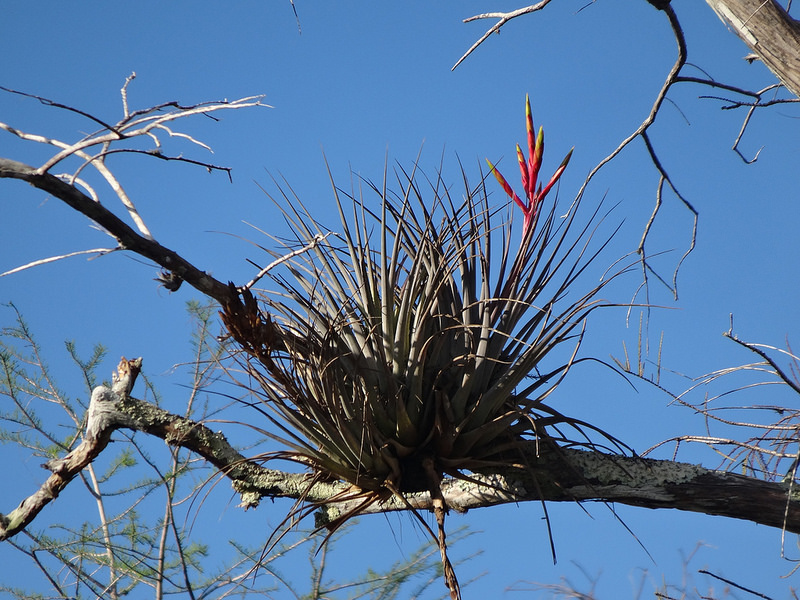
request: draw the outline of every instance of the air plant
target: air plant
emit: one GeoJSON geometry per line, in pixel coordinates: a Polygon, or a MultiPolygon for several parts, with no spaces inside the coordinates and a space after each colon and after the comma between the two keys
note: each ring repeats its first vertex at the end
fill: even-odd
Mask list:
{"type": "MultiPolygon", "coordinates": [[[[381,185],[364,182],[350,195],[333,186],[342,232],[331,236],[294,195],[283,190],[279,205],[300,246],[325,234],[324,240],[284,263],[280,273],[269,273],[278,291],[262,291],[259,301],[247,290],[239,307],[227,307],[223,315],[227,328],[245,352],[248,376],[256,380],[263,413],[282,432],[276,436],[288,449],[263,457],[295,460],[313,471],[312,481],[339,480],[351,483],[351,493],[330,498],[331,503],[360,498],[357,510],[341,517],[343,522],[374,502],[412,492],[430,491],[439,527],[438,540],[451,598],[461,597],[446,551],[443,520],[446,510],[439,485],[444,476],[468,479],[470,470],[515,461],[519,447],[532,439],[571,442],[558,426],[565,425],[581,430],[581,422],[565,417],[547,403],[548,397],[574,361],[584,319],[601,302],[595,298],[603,283],[581,294],[572,287],[597,254],[587,255],[590,225],[571,233],[576,211],[563,220],[555,216],[555,204],[545,211],[543,201],[568,164],[571,150],[546,186],[536,185],[544,150],[543,130],[534,137],[530,105],[526,98],[529,159],[517,147],[526,204],[490,162],[491,171],[524,214],[521,244],[513,252],[511,218],[497,224],[498,216],[510,212],[491,206],[484,176],[474,188],[464,179],[464,197],[454,198],[439,174],[433,181],[398,167],[399,194],[390,192],[386,171],[381,185]],[[558,360],[551,358],[557,348],[567,349],[558,360]]],[[[291,516],[306,514],[317,507],[296,505],[291,516]]]]}

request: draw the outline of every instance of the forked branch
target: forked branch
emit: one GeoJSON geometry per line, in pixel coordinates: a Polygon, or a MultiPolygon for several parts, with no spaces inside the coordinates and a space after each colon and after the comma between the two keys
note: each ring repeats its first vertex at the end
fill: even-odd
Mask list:
{"type": "MultiPolygon", "coordinates": [[[[755,162],[759,153],[747,159],[738,147],[756,107],[800,101],[799,98],[776,98],[762,101],[762,96],[774,86],[758,91],[752,91],[718,82],[710,78],[689,77],[681,74],[686,65],[687,53],[686,42],[676,13],[669,0],[646,0],[667,17],[678,47],[676,60],[656,96],[649,113],[639,126],[589,172],[577,195],[579,199],[595,175],[633,141],[641,137],[659,174],[658,195],[653,217],[657,214],[662,200],[663,183],[667,183],[678,198],[692,214],[693,221],[691,239],[688,247],[676,264],[670,285],[648,265],[644,247],[653,219],[647,225],[638,251],[644,275],[642,287],[648,287],[648,273],[653,274],[677,296],[677,275],[681,265],[695,246],[698,213],[694,206],[680,193],[660,160],[649,139],[648,130],[653,124],[672,85],[681,82],[690,82],[722,89],[752,98],[752,103],[731,101],[723,109],[748,105],[749,109],[732,149],[747,163],[755,162]]],[[[756,52],[752,56],[760,59],[771,69],[786,88],[796,96],[800,96],[800,22],[794,19],[774,0],[706,0],[729,27],[756,52]]],[[[507,12],[488,12],[465,19],[464,23],[484,19],[497,20],[458,60],[452,68],[457,67],[494,33],[516,18],[544,9],[551,0],[543,0],[537,3],[507,12]]]]}
{"type": "Polygon", "coordinates": [[[81,160],[78,168],[59,176],[70,184],[81,183],[79,176],[86,167],[92,167],[100,174],[125,208],[138,231],[146,238],[153,238],[135,205],[116,176],[105,164],[106,156],[118,153],[137,153],[149,155],[164,160],[173,160],[201,166],[210,171],[216,170],[226,172],[230,178],[230,168],[216,165],[209,162],[166,153],[160,136],[165,135],[187,141],[210,152],[207,145],[190,135],[173,130],[172,123],[178,120],[200,115],[215,119],[212,114],[218,111],[263,106],[262,96],[253,96],[233,101],[204,102],[192,105],[182,105],[175,101],[163,103],[149,108],[131,111],[128,102],[128,86],[135,77],[135,73],[128,77],[121,90],[123,118],[113,124],[79,109],[39,96],[18,91],[0,86],[1,91],[34,99],[45,105],[61,109],[79,115],[100,126],[100,130],[85,136],[76,142],[71,143],[32,133],[24,132],[8,124],[0,122],[0,129],[21,139],[60,149],[34,171],[39,175],[50,173],[55,166],[74,157],[81,160]],[[131,145],[131,140],[145,138],[154,146],[146,151],[131,145]],[[124,141],[128,144],[118,147],[119,143],[124,141]]]}
{"type": "Polygon", "coordinates": [[[499,33],[500,29],[510,21],[520,16],[534,12],[542,9],[552,0],[542,0],[535,4],[508,12],[493,12],[480,14],[466,19],[464,19],[464,23],[482,19],[498,19],[498,21],[483,34],[458,60],[450,70],[454,70],[487,39],[494,33],[499,33]]]}

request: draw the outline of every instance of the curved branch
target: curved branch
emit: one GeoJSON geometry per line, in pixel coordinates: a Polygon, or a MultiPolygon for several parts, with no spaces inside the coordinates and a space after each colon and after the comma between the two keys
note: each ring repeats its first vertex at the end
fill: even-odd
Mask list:
{"type": "MultiPolygon", "coordinates": [[[[687,47],[680,23],[673,9],[668,5],[662,9],[668,17],[678,48],[678,55],[655,99],[648,115],[636,129],[618,145],[616,149],[603,159],[591,170],[577,194],[577,198],[582,197],[584,191],[598,171],[615,157],[629,144],[638,137],[644,135],[653,124],[671,86],[677,82],[678,76],[687,59],[687,47]]],[[[663,176],[665,174],[657,163],[656,167],[663,176]]]]}
{"type": "MultiPolygon", "coordinates": [[[[486,467],[467,479],[444,479],[441,486],[441,494],[447,506],[459,512],[506,503],[528,501],[613,502],[648,508],[670,508],[747,520],[800,534],[800,495],[789,482],[776,483],[673,461],[614,455],[570,448],[553,448],[533,441],[524,451],[523,464],[486,467]]],[[[322,482],[305,474],[289,473],[266,468],[259,462],[246,458],[230,445],[225,436],[189,419],[168,412],[149,403],[127,396],[134,377],[125,373],[138,370],[142,360],[128,361],[122,359],[114,388],[99,387],[94,390],[88,411],[87,427],[83,442],[63,459],[49,461],[46,465],[53,473],[39,491],[22,501],[19,507],[6,516],[0,515],[0,540],[8,539],[23,529],[84,468],[104,449],[116,429],[125,428],[139,431],[165,440],[168,444],[185,448],[203,457],[231,481],[245,508],[256,507],[262,498],[285,497],[304,501],[311,506],[337,497],[351,500],[327,505],[318,516],[318,525],[330,522],[352,509],[352,504],[363,501],[349,485],[341,482],[322,482]]],[[[365,508],[364,513],[436,509],[436,500],[428,491],[390,498],[365,508]]]]}

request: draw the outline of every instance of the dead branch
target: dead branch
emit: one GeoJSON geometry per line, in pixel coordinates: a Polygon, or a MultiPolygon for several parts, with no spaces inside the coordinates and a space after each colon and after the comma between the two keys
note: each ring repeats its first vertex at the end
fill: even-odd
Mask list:
{"type": "MultiPolygon", "coordinates": [[[[227,173],[230,179],[230,168],[165,152],[160,138],[162,134],[185,140],[210,152],[209,146],[190,135],[172,130],[171,125],[176,120],[199,115],[215,119],[212,113],[225,110],[263,106],[262,96],[252,96],[233,101],[221,101],[184,105],[174,101],[139,110],[131,110],[128,101],[128,86],[135,77],[135,72],[126,79],[121,91],[123,118],[113,124],[79,109],[38,96],[0,86],[0,90],[34,99],[43,104],[77,114],[101,126],[99,131],[87,135],[77,142],[69,143],[44,136],[23,132],[5,123],[0,123],[0,128],[24,140],[56,147],[59,151],[37,168],[10,159],[0,158],[0,178],[21,179],[61,200],[96,223],[117,241],[118,246],[94,252],[105,253],[120,249],[130,250],[157,263],[176,281],[185,281],[201,292],[224,305],[235,299],[235,290],[202,271],[171,250],[162,246],[156,241],[118,178],[105,165],[106,156],[118,153],[135,153],[148,155],[160,160],[184,162],[227,173]],[[102,204],[96,192],[79,177],[83,169],[92,166],[105,180],[125,208],[138,233],[102,204]],[[54,167],[73,156],[82,160],[81,164],[68,175],[51,174],[54,167]],[[116,144],[145,136],[155,147],[149,150],[116,144]],[[79,184],[91,197],[77,188],[79,184]]],[[[77,254],[77,252],[35,261],[11,270],[7,274],[77,254]]]]}
{"type": "Polygon", "coordinates": [[[706,0],[707,4],[713,9],[721,20],[737,34],[793,95],[800,97],[800,21],[793,19],[775,0],[706,0]]]}
{"type": "MultiPolygon", "coordinates": [[[[787,11],[774,0],[706,0],[707,4],[715,11],[718,16],[752,51],[776,76],[791,93],[800,98],[800,21],[791,18],[787,11]]],[[[543,9],[551,0],[543,0],[535,4],[507,12],[493,12],[480,14],[463,20],[465,23],[481,19],[497,19],[496,23],[491,27],[461,56],[452,68],[454,70],[493,33],[498,33],[502,27],[515,18],[543,9]]],[[[656,9],[665,11],[672,10],[669,0],[648,0],[656,9]]],[[[747,57],[751,63],[752,58],[747,57]]]]}
{"type": "Polygon", "coordinates": [[[165,269],[172,272],[204,294],[224,305],[235,299],[235,294],[229,287],[196,267],[172,250],[163,246],[154,240],[139,234],[103,205],[91,199],[75,187],[48,173],[41,173],[36,168],[10,159],[0,158],[0,178],[9,178],[23,180],[64,202],[102,227],[117,240],[120,249],[130,250],[153,261],[165,269]]]}
{"type": "Polygon", "coordinates": [[[58,496],[74,477],[90,464],[105,448],[109,442],[112,433],[124,422],[131,424],[131,420],[116,413],[115,404],[129,393],[141,368],[141,358],[129,361],[123,358],[115,374],[113,388],[99,387],[94,389],[87,414],[87,424],[83,440],[79,446],[67,454],[64,458],[51,460],[43,466],[53,472],[36,493],[24,499],[19,506],[7,515],[0,515],[0,541],[4,540],[20,531],[33,521],[43,508],[58,496]]]}
{"type": "MultiPolygon", "coordinates": [[[[746,158],[738,148],[755,108],[798,101],[798,98],[762,101],[762,94],[775,88],[777,84],[760,91],[751,91],[715,81],[709,77],[705,79],[680,75],[686,65],[687,48],[680,22],[669,0],[646,0],[653,6],[667,16],[678,48],[678,56],[656,97],[649,113],[639,126],[589,172],[576,197],[580,199],[594,176],[636,138],[642,137],[653,164],[660,175],[656,205],[644,232],[638,251],[643,273],[642,289],[648,288],[648,273],[655,275],[677,297],[677,276],[681,266],[695,247],[697,230],[698,212],[678,190],[668,175],[649,139],[648,130],[653,124],[672,85],[681,82],[693,82],[752,97],[753,103],[730,101],[723,109],[750,106],[732,149],[748,164],[757,160],[760,150],[751,158],[746,158]],[[677,197],[692,214],[693,222],[690,244],[677,263],[673,272],[671,286],[648,265],[644,247],[648,234],[661,205],[663,185],[666,181],[677,197]]],[[[800,76],[800,22],[793,19],[773,0],[706,0],[721,18],[733,28],[737,35],[747,42],[793,94],[798,95],[800,76]]],[[[508,12],[488,12],[465,19],[464,23],[482,19],[494,19],[498,20],[453,65],[454,70],[493,33],[498,33],[502,27],[514,19],[544,9],[551,0],[543,0],[537,3],[508,12]]]]}
{"type": "Polygon", "coordinates": [[[773,369],[775,373],[785,385],[789,386],[796,393],[800,394],[800,382],[788,375],[773,358],[768,355],[766,350],[773,350],[785,354],[797,364],[800,359],[790,352],[781,350],[771,346],[743,341],[734,334],[732,328],[724,334],[724,336],[759,356],[773,369]]]}
{"type": "Polygon", "coordinates": [[[69,183],[74,183],[84,168],[91,166],[103,177],[127,211],[135,226],[144,237],[152,239],[152,235],[131,199],[118,179],[105,165],[105,159],[108,155],[118,153],[137,153],[149,155],[162,160],[173,160],[201,166],[210,171],[225,171],[230,178],[230,169],[204,161],[169,155],[164,152],[160,134],[185,140],[210,152],[209,146],[190,135],[172,130],[170,125],[173,121],[199,115],[214,119],[212,113],[222,110],[231,110],[266,105],[262,103],[263,96],[252,96],[233,101],[204,102],[192,105],[182,105],[175,101],[163,103],[149,108],[130,111],[127,96],[128,86],[135,77],[134,73],[127,78],[121,90],[123,118],[113,125],[82,110],[35,95],[0,86],[0,90],[34,99],[45,105],[75,113],[101,126],[100,130],[85,136],[77,142],[69,143],[44,136],[21,131],[5,123],[0,122],[0,128],[22,139],[56,147],[60,150],[35,170],[37,174],[49,173],[54,167],[69,158],[76,157],[83,161],[77,169],[65,177],[69,183]],[[154,149],[144,150],[130,146],[111,147],[119,142],[133,140],[144,136],[154,144],[154,149]]]}
{"type": "Polygon", "coordinates": [[[2,277],[16,273],[35,267],[80,255],[89,254],[94,254],[98,256],[105,255],[120,248],[96,248],[94,249],[90,249],[68,253],[63,255],[59,255],[33,261],[2,273],[0,273],[0,277],[2,277]]]}
{"type": "Polygon", "coordinates": [[[761,403],[746,405],[724,402],[725,398],[740,392],[760,390],[766,386],[778,386],[800,395],[800,383],[796,372],[800,362],[800,358],[789,350],[743,341],[734,334],[732,328],[723,335],[757,355],[762,361],[717,370],[698,378],[694,384],[681,394],[675,395],[660,388],[672,397],[675,403],[690,409],[704,418],[706,433],[702,435],[679,435],[660,442],[643,453],[645,457],[657,448],[674,443],[673,460],[684,443],[697,443],[707,446],[721,457],[720,468],[725,470],[742,469],[768,481],[780,481],[794,485],[800,457],[800,412],[789,404],[778,406],[761,403]],[[726,383],[721,393],[710,395],[707,391],[699,402],[689,402],[688,396],[721,380],[738,375],[748,375],[745,383],[736,387],[726,383]],[[714,430],[720,428],[750,432],[748,439],[737,439],[726,431],[722,435],[714,430]],[[789,371],[774,357],[779,356],[789,364],[789,371]],[[744,418],[744,411],[754,417],[744,418]]]}
{"type": "Polygon", "coordinates": [[[318,234],[307,244],[300,248],[278,258],[265,267],[260,269],[254,278],[243,286],[238,289],[240,293],[246,291],[251,288],[272,269],[293,258],[316,247],[321,242],[325,240],[331,233],[324,234],[318,234]]]}
{"type": "Polygon", "coordinates": [[[542,0],[538,3],[509,12],[493,12],[480,14],[463,20],[464,24],[465,23],[481,19],[498,19],[498,21],[483,34],[458,60],[450,70],[454,70],[493,33],[499,33],[500,29],[510,21],[520,16],[534,12],[542,9],[552,0],[542,0]]]}
{"type": "Polygon", "coordinates": [[[769,597],[759,592],[743,586],[731,580],[713,573],[706,569],[699,569],[698,573],[707,575],[728,585],[753,595],[767,600],[771,600],[769,597]]]}

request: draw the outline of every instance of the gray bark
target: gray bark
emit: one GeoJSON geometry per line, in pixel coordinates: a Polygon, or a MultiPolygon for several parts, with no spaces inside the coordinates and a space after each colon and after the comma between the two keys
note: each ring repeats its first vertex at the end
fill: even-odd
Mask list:
{"type": "Polygon", "coordinates": [[[792,94],[800,98],[800,22],[790,17],[786,11],[774,0],[706,0],[708,4],[725,24],[733,30],[777,77],[792,94]]]}
{"type": "MultiPolygon", "coordinates": [[[[444,501],[449,508],[459,512],[511,502],[540,501],[574,502],[595,501],[618,503],[647,508],[669,508],[742,519],[800,534],[800,492],[794,484],[766,481],[679,462],[607,454],[603,452],[552,447],[544,443],[532,443],[523,451],[525,468],[508,465],[472,475],[472,481],[445,479],[441,487],[444,501]]],[[[183,447],[203,457],[229,479],[242,500],[241,507],[255,507],[263,497],[302,499],[311,504],[324,503],[335,495],[353,491],[347,483],[315,483],[309,475],[286,473],[268,468],[240,454],[221,433],[212,431],[203,425],[128,396],[141,362],[122,360],[113,389],[99,387],[94,390],[88,410],[86,432],[80,445],[62,459],[52,460],[45,465],[53,473],[40,489],[25,499],[7,515],[0,514],[0,542],[19,533],[54,499],[64,487],[104,449],[115,430],[122,428],[136,430],[161,438],[169,444],[183,447]]],[[[435,502],[429,493],[408,494],[403,500],[394,497],[367,507],[366,513],[414,509],[433,510],[435,502]]],[[[361,500],[328,505],[318,513],[318,524],[323,525],[348,512],[361,500]]]]}

